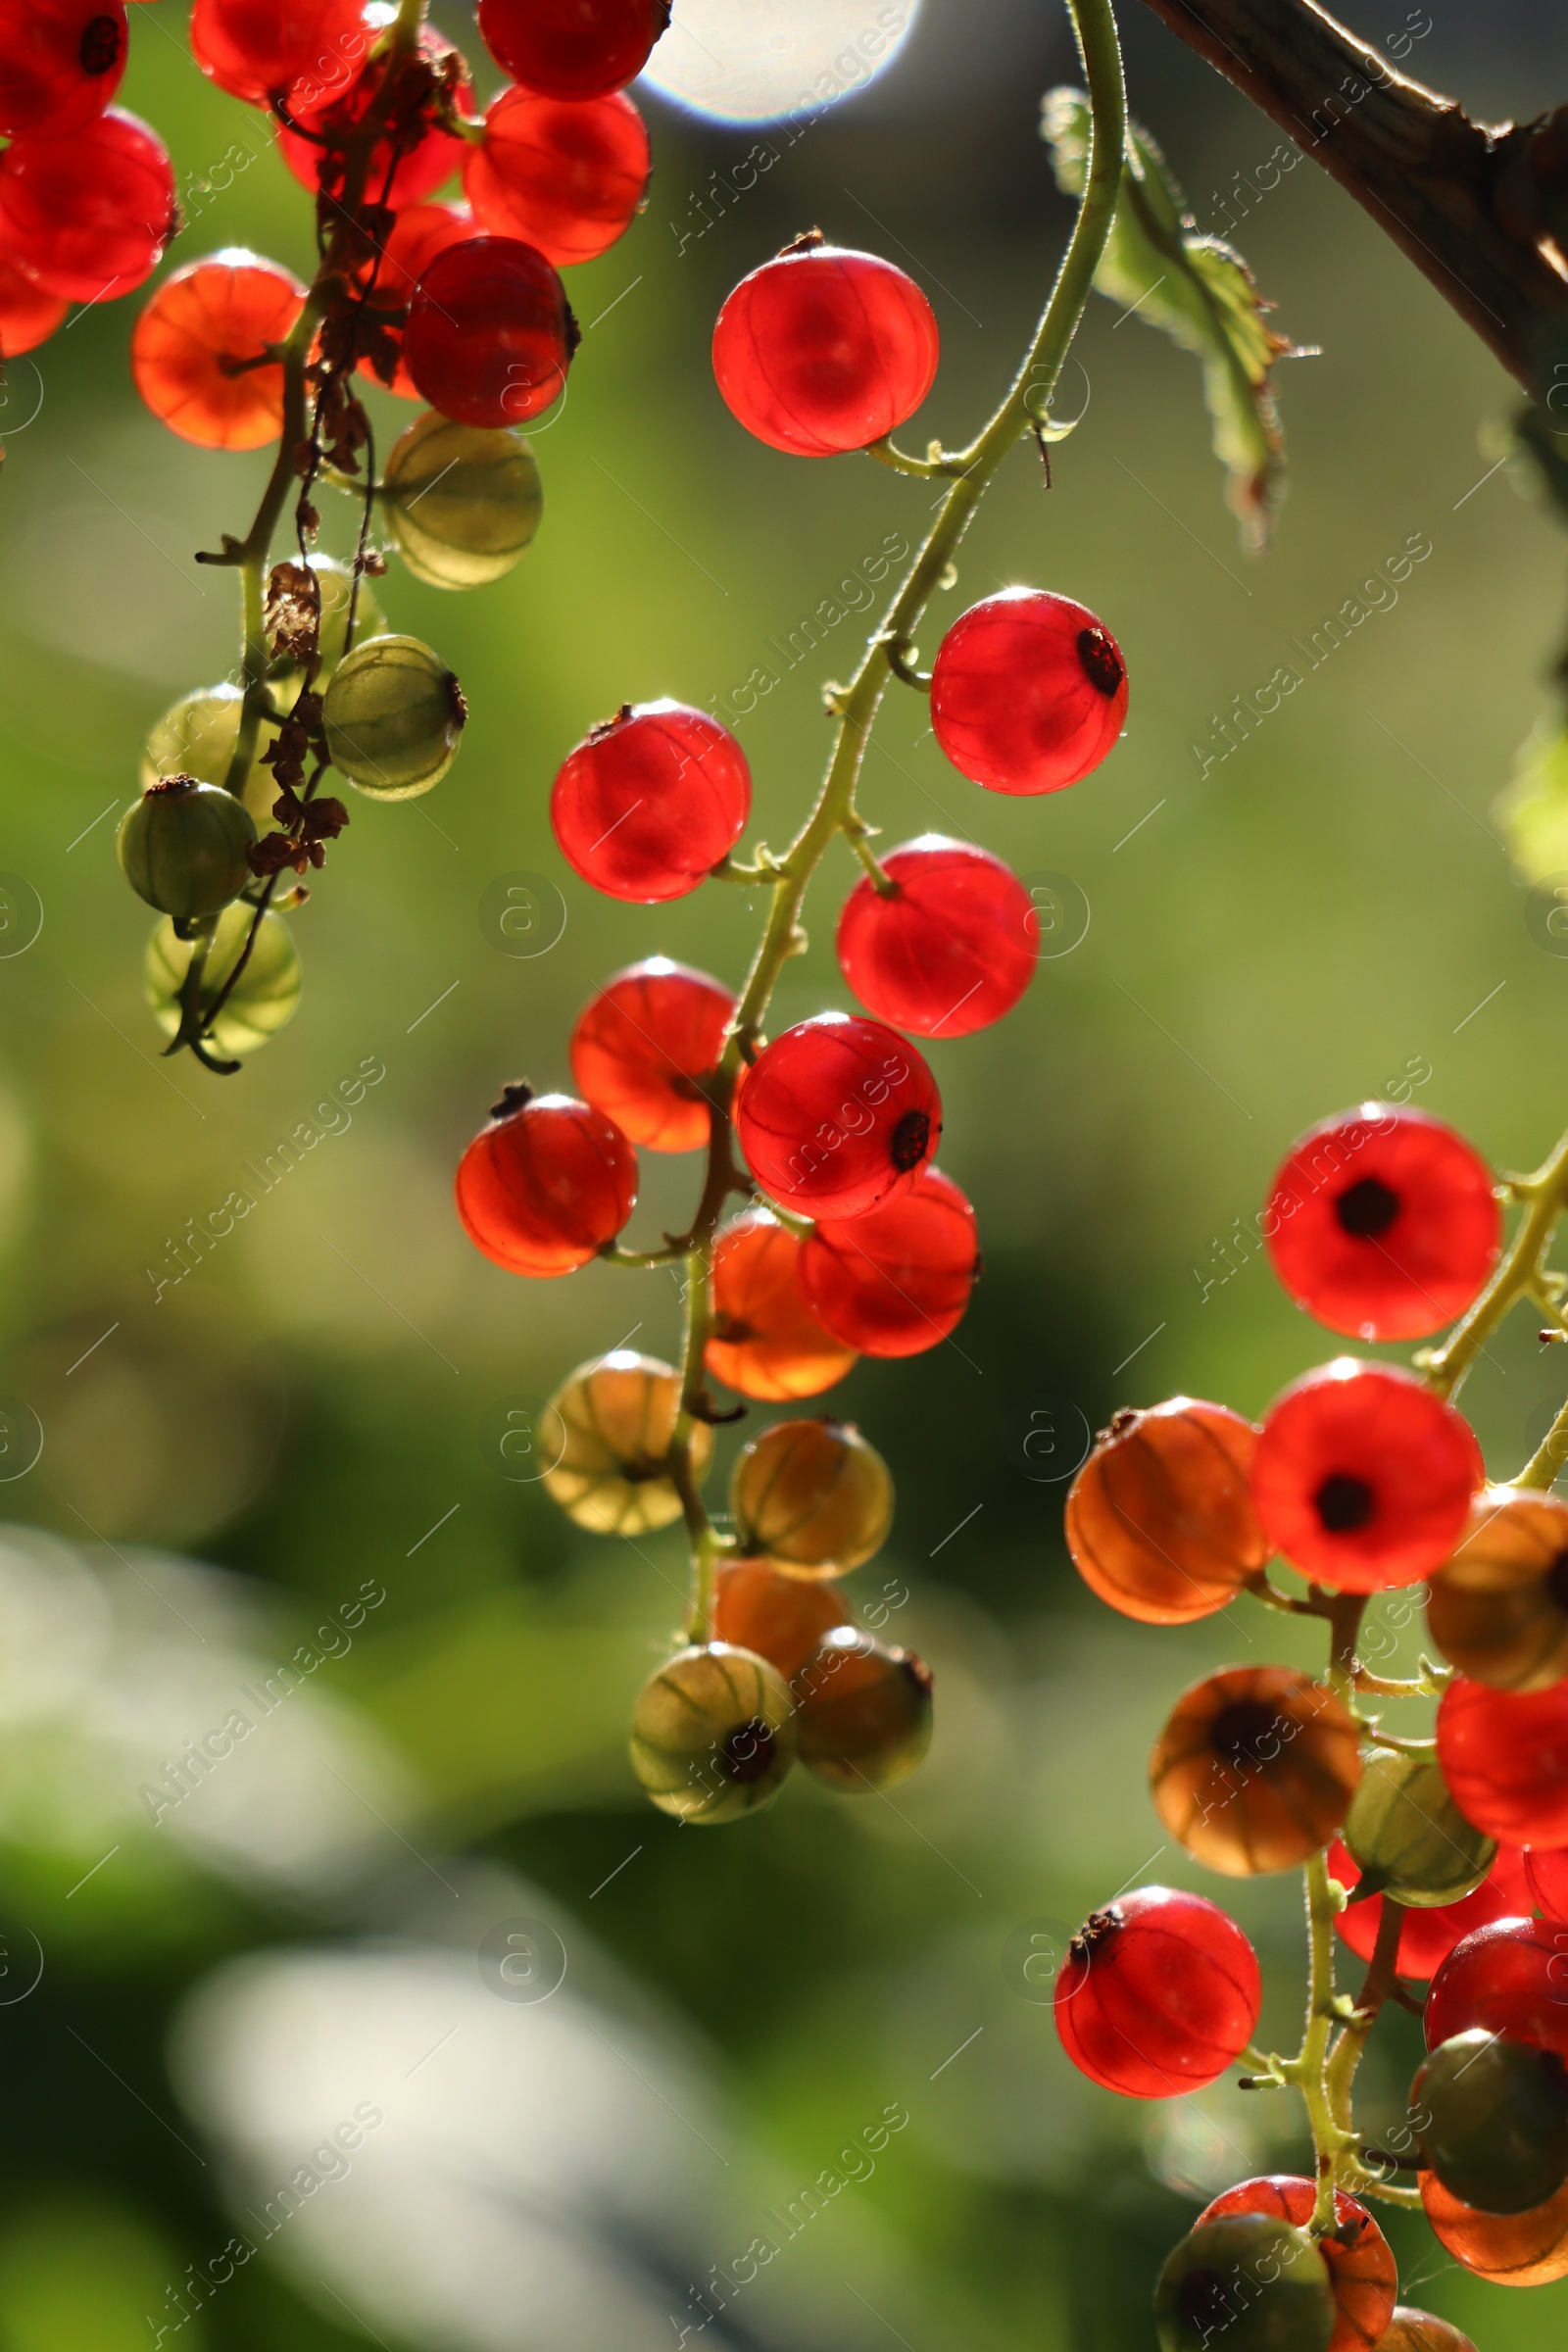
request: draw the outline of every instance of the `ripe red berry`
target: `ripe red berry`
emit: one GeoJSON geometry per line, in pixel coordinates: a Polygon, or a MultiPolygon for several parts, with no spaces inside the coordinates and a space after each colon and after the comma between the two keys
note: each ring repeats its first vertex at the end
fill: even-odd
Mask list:
{"type": "Polygon", "coordinates": [[[743,1080],[735,1114],[741,1147],[752,1173],[769,1197],[804,1213],[840,1219],[858,1217],[908,1192],[919,1170],[933,1154],[941,1130],[941,1102],[935,1081],[920,1054],[895,1032],[878,1022],[832,1011],[799,1023],[764,1049],[743,1080]]]}
{"type": "MultiPolygon", "coordinates": [[[[1392,2248],[1366,2206],[1347,2191],[1335,2190],[1335,2230],[1316,2240],[1328,2267],[1336,2305],[1335,2327],[1325,2352],[1367,2352],[1384,2341],[1397,2294],[1397,2268],[1392,2248]]],[[[1216,2197],[1197,2219],[1195,2230],[1233,2214],[1256,2212],[1279,2217],[1303,2230],[1312,2220],[1317,2191],[1315,2181],[1295,2176],[1275,2175],[1245,2180],[1216,2197]]]]}
{"type": "Polygon", "coordinates": [[[402,358],[404,319],[419,277],[439,254],[453,246],[472,241],[477,233],[475,220],[466,206],[413,202],[397,212],[380,253],[373,284],[367,295],[368,308],[381,325],[382,343],[357,364],[402,397],[416,400],[422,398],[402,358]],[[390,382],[385,368],[390,362],[390,382]]]}
{"type": "Polygon", "coordinates": [[[960,772],[983,786],[1013,795],[1037,795],[1068,787],[1098,767],[1116,740],[1125,721],[1128,694],[1125,666],[1116,641],[1090,611],[1064,596],[1020,587],[1004,591],[972,607],[947,632],[933,665],[930,703],[933,731],[942,750],[960,772]]]}
{"type": "Polygon", "coordinates": [[[425,267],[411,302],[403,345],[404,364],[423,400],[460,423],[496,428],[518,423],[542,412],[562,394],[579,334],[559,275],[547,260],[527,244],[509,238],[479,236],[450,247],[425,267]]]}
{"type": "Polygon", "coordinates": [[[466,1149],[457,1174],[458,1212],[471,1240],[495,1263],[516,1273],[539,1277],[563,1275],[585,1263],[622,1229],[636,1201],[636,1155],[615,1124],[592,1106],[563,1095],[533,1097],[525,1086],[510,1086],[492,1113],[491,1121],[466,1149]]]}
{"type": "MultiPolygon", "coordinates": [[[[340,194],[344,183],[343,145],[379,95],[386,69],[376,61],[335,86],[313,74],[289,92],[288,112],[298,130],[279,124],[278,148],[290,172],[311,193],[340,194]]],[[[400,207],[429,196],[463,168],[468,149],[466,140],[445,127],[429,103],[403,126],[396,144],[384,134],[373,147],[364,183],[368,200],[400,207]]],[[[451,92],[458,109],[466,115],[474,100],[466,65],[453,43],[428,24],[419,32],[418,52],[432,70],[453,59],[451,92]]]]}
{"type": "Polygon", "coordinates": [[[1314,1370],[1284,1392],[1265,1419],[1251,1473],[1252,1495],[1270,1542],[1306,1575],[1341,1590],[1367,1593],[1417,1581],[1449,1556],[1463,1531],[1472,1497],[1485,1476],[1479,1448],[1468,1425],[1454,1409],[1397,1367],[1342,1358],[1314,1370]]]}
{"type": "Polygon", "coordinates": [[[127,19],[122,0],[0,0],[0,130],[9,136],[39,132],[56,136],[73,130],[103,111],[115,94],[124,71],[128,33],[127,19]]]}
{"type": "Polygon", "coordinates": [[[1437,1729],[1439,1761],[1447,1786],[1465,1817],[1487,1835],[1514,1844],[1568,1845],[1568,1680],[1541,1692],[1507,1693],[1459,1675],[1447,1688],[1439,1706],[1437,1729]]]}
{"type": "Polygon", "coordinates": [[[42,344],[63,323],[71,306],[67,299],[48,293],[19,271],[11,262],[0,255],[0,361],[21,356],[42,344]]]}
{"type": "Polygon", "coordinates": [[[1251,2036],[1261,2005],[1261,1979],[1255,1952],[1242,1930],[1218,1906],[1197,1894],[1152,1886],[1137,1889],[1093,1913],[1070,1946],[1054,1998],[1057,2029],[1067,2055],[1082,2072],[1104,2087],[1132,2097],[1167,2097],[1201,2088],[1231,2067],[1251,2036]]]}
{"type": "Polygon", "coordinates": [[[983,849],[930,833],[891,851],[881,862],[895,889],[884,894],[868,873],[852,892],[841,912],[837,935],[838,959],[847,981],[870,1011],[915,1035],[956,1039],[1001,1019],[1022,997],[1036,966],[1036,907],[1022,884],[1002,860],[983,849]]]}
{"type": "Polygon", "coordinates": [[[194,0],[190,25],[191,50],[202,72],[234,96],[261,106],[307,75],[329,81],[342,71],[341,60],[364,58],[366,41],[359,0],[194,0]]]}
{"type": "Polygon", "coordinates": [[[467,148],[464,169],[464,190],[485,229],[530,242],[559,268],[588,262],[607,251],[625,231],[644,199],[651,166],[648,132],[636,106],[618,92],[587,103],[561,101],[515,87],[503,91],[486,111],[483,141],[467,148]]]}
{"type": "Polygon", "coordinates": [[[1519,1916],[1497,1920],[1471,1933],[1454,1949],[1434,1976],[1423,2013],[1423,2029],[1429,2050],[1466,2032],[1481,2029],[1568,2057],[1568,1932],[1553,1923],[1519,1916]]]}
{"type": "Polygon", "coordinates": [[[205,447],[239,450],[260,447],[280,433],[283,405],[282,365],[250,366],[267,347],[284,342],[299,316],[306,290],[290,272],[254,255],[229,249],[186,266],[161,284],[138,318],[131,341],[131,368],[137,390],[152,413],[183,438],[205,447]]]}
{"type": "Polygon", "coordinates": [[[901,425],[924,401],[938,368],[939,337],[935,317],[923,293],[903,271],[878,257],[804,239],[743,279],[724,302],[713,332],[712,358],[719,392],[738,421],[765,444],[789,454],[819,458],[862,449],[901,425]]]}
{"type": "Polygon", "coordinates": [[[559,99],[587,101],[621,88],[642,72],[651,51],[670,22],[669,0],[480,0],[477,13],[481,35],[499,65],[530,89],[559,99]]]}
{"type": "Polygon", "coordinates": [[[114,107],[67,137],[18,137],[0,157],[0,230],[10,261],[51,295],[84,303],[113,299],[140,286],[156,266],[178,219],[173,176],[167,149],[149,125],[125,111],[114,107]]]}
{"type": "Polygon", "coordinates": [[[636,1145],[669,1153],[699,1149],[709,1141],[710,1111],[698,1083],[715,1071],[736,1002],[730,992],[707,974],[656,956],[612,975],[579,1016],[570,1040],[571,1067],[582,1096],[614,1120],[636,1145]]]}
{"type": "Polygon", "coordinates": [[[1179,1396],[1148,1410],[1118,1412],[1076,1477],[1066,1499],[1065,1534],[1070,1555],[1085,1583],[1108,1605],[1141,1622],[1163,1625],[1192,1622],[1225,1608],[1249,1578],[1266,1565],[1270,1549],[1251,1501],[1248,1481],[1258,1435],[1251,1424],[1223,1406],[1179,1396]]]}
{"type": "Polygon", "coordinates": [[[708,1344],[706,1361],[714,1375],[740,1394],[760,1400],[784,1401],[820,1394],[844,1378],[856,1362],[856,1350],[834,1338],[813,1316],[798,1277],[803,1244],[764,1209],[752,1209],[720,1229],[715,1239],[713,1265],[713,1335],[708,1344]]]}
{"type": "Polygon", "coordinates": [[[726,729],[699,710],[664,700],[632,708],[595,728],[564,761],[552,790],[551,820],[559,846],[575,873],[610,897],[652,904],[685,896],[728,854],[749,819],[752,778],[742,747],[726,729]]]}
{"type": "Polygon", "coordinates": [[[958,1186],[928,1164],[904,1196],[860,1217],[819,1220],[802,1247],[800,1281],[813,1312],[827,1330],[848,1346],[872,1356],[897,1357],[919,1353],[945,1340],[962,1318],[980,1263],[974,1211],[958,1186]]]}
{"type": "Polygon", "coordinates": [[[1487,1166],[1461,1136],[1421,1110],[1369,1102],[1322,1123],[1299,1139],[1278,1172],[1262,1221],[1275,1273],[1297,1304],[1335,1331],[1368,1340],[1401,1340],[1437,1332],[1464,1312],[1482,1288],[1500,1249],[1501,1215],[1487,1166]]]}
{"type": "MultiPolygon", "coordinates": [[[[1529,1896],[1547,1919],[1568,1927],[1568,1849],[1527,1846],[1523,1852],[1523,1871],[1529,1896]]],[[[1528,1901],[1520,1898],[1510,1908],[1522,1913],[1529,1909],[1528,1901]]]]}
{"type": "MultiPolygon", "coordinates": [[[[1475,1930],[1503,1918],[1516,1917],[1529,1910],[1530,1890],[1527,1881],[1527,1859],[1516,1846],[1500,1845],[1487,1879],[1471,1894],[1448,1904],[1404,1910],[1396,1960],[1396,1972],[1405,1979],[1427,1982],[1460,1941],[1475,1930]]],[[[1337,1930],[1348,1948],[1364,1961],[1372,1958],[1383,1908],[1382,1896],[1376,1894],[1351,1905],[1336,1917],[1337,1930]]],[[[1360,1869],[1338,1838],[1329,1847],[1328,1864],[1331,1875],[1349,1890],[1359,1883],[1360,1869]]]]}

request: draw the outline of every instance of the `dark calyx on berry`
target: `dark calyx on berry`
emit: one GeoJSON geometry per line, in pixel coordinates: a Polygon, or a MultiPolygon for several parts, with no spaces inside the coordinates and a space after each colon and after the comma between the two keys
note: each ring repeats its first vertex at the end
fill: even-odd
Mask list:
{"type": "Polygon", "coordinates": [[[1126,1922],[1119,1906],[1113,1903],[1092,1913],[1071,1940],[1070,1949],[1071,1956],[1086,1963],[1091,1959],[1095,1945],[1122,1928],[1126,1922]]]}
{"type": "Polygon", "coordinates": [[[760,1717],[755,1717],[731,1730],[719,1745],[718,1756],[719,1767],[724,1777],[733,1784],[746,1785],[765,1778],[771,1769],[776,1745],[773,1729],[760,1717]]]}
{"type": "Polygon", "coordinates": [[[1337,1534],[1353,1532],[1366,1526],[1375,1515],[1375,1494],[1366,1481],[1347,1473],[1333,1473],[1320,1484],[1313,1498],[1319,1520],[1326,1531],[1337,1534]]]}
{"type": "Polygon", "coordinates": [[[113,16],[104,15],[92,19],[83,29],[78,49],[79,60],[84,73],[95,77],[111,73],[120,61],[122,50],[120,26],[113,16]]]}
{"type": "Polygon", "coordinates": [[[184,771],[167,776],[163,776],[145,788],[144,798],[164,797],[178,798],[194,792],[200,789],[200,780],[184,771]]]}
{"type": "Polygon", "coordinates": [[[1076,642],[1076,648],[1083,670],[1093,686],[1109,700],[1120,690],[1125,673],[1123,663],[1107,632],[1098,625],[1080,630],[1076,642]]]}
{"type": "Polygon", "coordinates": [[[930,1118],[927,1112],[920,1110],[909,1110],[901,1117],[894,1131],[891,1144],[891,1155],[894,1166],[901,1174],[918,1167],[927,1154],[930,1141],[930,1118]]]}
{"type": "Polygon", "coordinates": [[[814,251],[822,247],[826,241],[822,230],[818,227],[813,227],[801,233],[781,249],[775,258],[783,259],[814,251]]]}
{"type": "Polygon", "coordinates": [[[497,1120],[505,1118],[523,1108],[532,1098],[534,1091],[526,1081],[508,1082],[504,1087],[500,1099],[490,1106],[489,1117],[497,1120]]]}
{"type": "Polygon", "coordinates": [[[1398,1196],[1377,1178],[1368,1176],[1351,1185],[1339,1195],[1334,1204],[1336,1218],[1346,1234],[1354,1238],[1376,1238],[1385,1232],[1398,1214],[1400,1203],[1398,1196]]]}
{"type": "Polygon", "coordinates": [[[1280,1719],[1277,1711],[1258,1699],[1241,1699],[1223,1710],[1211,1725],[1209,1740],[1212,1750],[1239,1771],[1263,1770],[1262,1742],[1272,1738],[1276,1754],[1280,1743],[1280,1719]]]}

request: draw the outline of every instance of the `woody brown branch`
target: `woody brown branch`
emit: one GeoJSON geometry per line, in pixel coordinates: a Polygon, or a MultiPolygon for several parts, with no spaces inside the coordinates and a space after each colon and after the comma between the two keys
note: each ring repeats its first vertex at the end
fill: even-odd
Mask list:
{"type": "Polygon", "coordinates": [[[1145,0],[1168,28],[1229,79],[1358,201],[1521,383],[1534,390],[1552,354],[1568,346],[1568,107],[1525,124],[1487,124],[1470,120],[1458,103],[1399,74],[1382,50],[1366,43],[1311,0],[1145,0]]]}

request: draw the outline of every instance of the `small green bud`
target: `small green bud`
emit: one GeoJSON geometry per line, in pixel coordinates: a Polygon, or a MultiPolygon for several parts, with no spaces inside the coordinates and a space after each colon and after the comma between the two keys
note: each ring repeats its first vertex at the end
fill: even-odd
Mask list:
{"type": "MultiPolygon", "coordinates": [[[[270,910],[264,914],[246,966],[213,1026],[210,1044],[224,1058],[244,1057],[282,1028],[297,1009],[302,985],[300,959],[287,924],[270,910]]],[[[160,1031],[172,1038],[181,1020],[178,999],[197,943],[178,939],[171,919],[156,927],[148,946],[144,975],[148,1001],[160,1031]]],[[[248,903],[229,906],[218,919],[203,972],[202,997],[214,1004],[245,949],[256,911],[248,903]]]]}
{"type": "Polygon", "coordinates": [[[344,660],[323,697],[323,724],[332,762],[354,786],[370,797],[391,800],[410,798],[428,790],[446,773],[456,756],[467,710],[456,677],[421,641],[405,635],[385,635],[360,643],[344,660]]]}
{"type": "Polygon", "coordinates": [[[459,589],[489,584],[516,565],[536,532],[544,507],[538,468],[528,443],[511,430],[467,426],[429,411],[403,433],[389,455],[380,495],[386,526],[397,551],[416,577],[438,588],[459,589]]]}
{"type": "Polygon", "coordinates": [[[213,915],[234,899],[252,878],[246,853],[258,837],[255,824],[241,803],[224,790],[182,773],[157,780],[125,813],[119,829],[117,855],[131,887],[150,905],[172,917],[188,920],[213,915]]]}

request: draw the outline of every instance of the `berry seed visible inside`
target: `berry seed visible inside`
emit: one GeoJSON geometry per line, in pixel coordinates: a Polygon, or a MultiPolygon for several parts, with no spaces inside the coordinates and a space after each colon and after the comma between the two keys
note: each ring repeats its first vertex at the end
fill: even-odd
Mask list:
{"type": "Polygon", "coordinates": [[[1351,1185],[1336,1199],[1334,1205],[1336,1218],[1344,1232],[1354,1238],[1376,1238],[1386,1231],[1398,1213],[1400,1205],[1399,1196],[1375,1177],[1366,1177],[1351,1185]]]}
{"type": "Polygon", "coordinates": [[[1365,1480],[1344,1473],[1333,1473],[1318,1488],[1313,1498],[1318,1517],[1325,1530],[1337,1534],[1353,1532],[1367,1525],[1373,1517],[1376,1505],[1374,1492],[1365,1480]]]}

